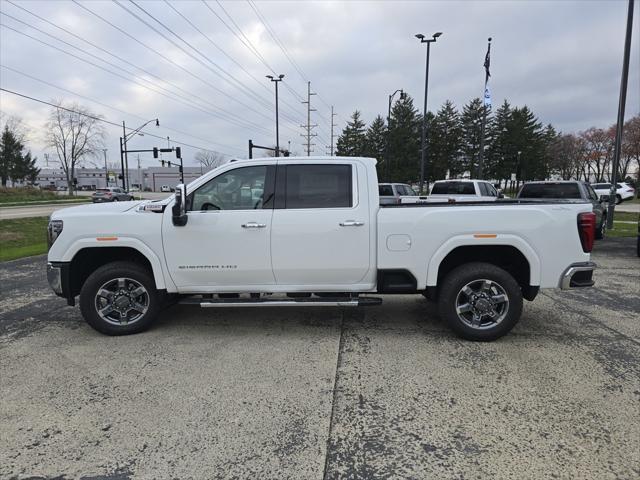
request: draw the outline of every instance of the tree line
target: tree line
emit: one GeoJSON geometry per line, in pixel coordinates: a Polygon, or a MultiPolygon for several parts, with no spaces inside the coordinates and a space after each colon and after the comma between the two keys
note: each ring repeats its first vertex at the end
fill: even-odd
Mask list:
{"type": "MultiPolygon", "coordinates": [[[[484,134],[483,177],[507,185],[514,173],[518,182],[554,178],[587,180],[593,182],[610,181],[616,125],[605,129],[593,127],[582,132],[563,134],[550,124],[544,125],[528,106],[514,107],[506,100],[494,111],[484,106],[480,98],[475,98],[458,110],[452,101],[447,100],[436,113],[426,112],[427,132],[426,150],[427,164],[426,179],[431,181],[464,176],[477,176],[482,133],[482,118],[486,111],[486,122],[484,134]]],[[[378,174],[381,181],[414,183],[419,182],[422,117],[410,96],[406,95],[394,103],[388,123],[380,114],[367,126],[356,109],[338,139],[336,153],[340,156],[366,156],[378,159],[378,174]]],[[[619,174],[619,179],[624,179],[633,173],[634,166],[640,169],[640,117],[636,116],[625,123],[619,174]]]]}

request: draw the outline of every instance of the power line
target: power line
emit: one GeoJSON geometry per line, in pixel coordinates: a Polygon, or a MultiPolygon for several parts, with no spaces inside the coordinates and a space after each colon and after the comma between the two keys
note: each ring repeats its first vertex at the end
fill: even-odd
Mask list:
{"type": "Polygon", "coordinates": [[[166,62],[176,67],[218,92],[222,93],[225,97],[229,98],[230,96],[220,90],[214,85],[195,74],[190,70],[175,62],[129,33],[102,16],[95,12],[76,0],[72,0],[75,4],[90,14],[94,16],[110,26],[135,42],[159,56],[166,62]]]}
{"type": "MultiPolygon", "coordinates": [[[[220,20],[223,24],[243,45],[246,48],[267,68],[269,72],[275,75],[275,71],[267,62],[257,49],[244,34],[240,28],[230,15],[219,2],[217,3],[237,29],[238,29],[239,33],[234,30],[205,0],[201,0],[208,10],[220,20]]],[[[285,83],[284,84],[285,88],[293,93],[296,98],[301,101],[303,99],[298,93],[294,91],[285,83]]],[[[290,107],[295,111],[295,108],[283,99],[282,103],[290,107]]]]}
{"type": "MultiPolygon", "coordinates": [[[[166,4],[195,30],[199,33],[221,53],[243,71],[247,76],[253,80],[269,93],[270,89],[266,86],[265,82],[258,79],[247,70],[223,49],[208,35],[199,28],[182,13],[171,4],[168,0],[164,0],[166,4]]],[[[295,124],[298,122],[286,113],[287,112],[281,111],[283,118],[287,118],[295,124]]],[[[289,106],[293,112],[293,107],[285,101],[280,102],[289,106]]]]}
{"type": "MultiPolygon", "coordinates": [[[[147,119],[138,115],[136,115],[118,108],[104,103],[92,98],[67,89],[21,71],[8,66],[0,64],[0,67],[8,70],[41,83],[94,103],[118,112],[141,120],[146,121],[147,119]]],[[[184,135],[213,144],[221,146],[225,148],[230,148],[239,151],[243,151],[241,149],[227,145],[211,141],[211,140],[199,137],[192,134],[163,125],[164,129],[184,135]]]]}
{"type": "MultiPolygon", "coordinates": [[[[155,32],[198,63],[222,79],[225,79],[222,75],[189,52],[147,22],[134,12],[130,10],[119,2],[118,0],[111,0],[117,5],[149,28],[155,32]]],[[[228,95],[223,91],[214,86],[214,88],[225,96],[257,114],[262,116],[267,119],[269,118],[267,115],[262,113],[245,103],[232,96],[228,95]]],[[[171,30],[132,0],[129,0],[132,4],[169,31],[178,38],[182,38],[176,34],[171,30]]]]}
{"type": "MultiPolygon", "coordinates": [[[[122,129],[122,124],[110,121],[101,117],[88,114],[58,105],[7,89],[3,87],[0,87],[0,91],[2,91],[27,99],[51,106],[58,109],[85,116],[117,127],[122,129]]],[[[222,152],[176,140],[171,139],[171,142],[184,146],[200,150],[204,150],[229,155],[228,153],[222,152]]],[[[142,130],[140,132],[148,136],[164,140],[167,138],[142,130]]],[[[127,130],[135,131],[137,129],[126,127],[127,130]]]]}
{"type": "MultiPolygon", "coordinates": [[[[205,110],[200,106],[196,102],[145,79],[141,80],[169,93],[166,94],[137,81],[126,77],[117,72],[111,70],[67,51],[35,37],[15,29],[13,27],[0,23],[0,25],[15,32],[79,60],[127,81],[134,83],[142,87],[202,112],[220,119],[231,122],[243,128],[247,126],[266,132],[265,128],[259,125],[245,120],[238,116],[219,107],[215,107],[219,112],[205,110]],[[184,99],[184,102],[171,96],[171,95],[184,99]]],[[[86,51],[55,36],[41,30],[3,12],[0,12],[3,15],[13,19],[25,25],[75,49],[94,59],[98,60],[140,79],[136,74],[86,51]]]]}
{"type": "MultiPolygon", "coordinates": [[[[220,109],[216,105],[201,98],[196,95],[185,90],[179,86],[167,80],[162,78],[147,70],[123,58],[68,30],[9,0],[7,0],[8,3],[21,10],[56,28],[102,52],[127,64],[162,82],[172,86],[174,88],[211,106],[215,109],[220,109]]],[[[33,26],[3,12],[3,14],[19,22],[48,36],[79,50],[88,55],[93,55],[85,51],[33,26]]],[[[158,86],[166,91],[170,91],[168,89],[158,86]]],[[[100,60],[109,63],[101,58],[100,60]]],[[[122,68],[118,66],[116,68],[122,68]]]]}

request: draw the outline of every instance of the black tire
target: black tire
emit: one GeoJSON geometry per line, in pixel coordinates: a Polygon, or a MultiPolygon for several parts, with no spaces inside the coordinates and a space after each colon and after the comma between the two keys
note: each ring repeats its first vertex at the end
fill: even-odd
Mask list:
{"type": "Polygon", "coordinates": [[[622,203],[622,198],[619,194],[617,195],[616,196],[616,205],[618,205],[622,203]]]}
{"type": "Polygon", "coordinates": [[[599,239],[600,240],[605,238],[606,234],[606,215],[602,215],[602,218],[600,226],[597,229],[595,233],[595,239],[599,239]]]}
{"type": "Polygon", "coordinates": [[[100,332],[109,335],[127,335],[141,332],[147,329],[155,319],[164,305],[164,297],[156,289],[153,277],[146,269],[135,263],[123,261],[117,261],[105,265],[99,268],[88,277],[83,286],[80,293],[80,310],[85,320],[91,327],[100,332]],[[129,323],[114,324],[104,319],[98,312],[98,291],[106,284],[111,281],[116,281],[121,278],[129,280],[129,290],[136,283],[144,287],[144,298],[142,302],[147,306],[146,311],[129,323]]]}
{"type": "MultiPolygon", "coordinates": [[[[438,307],[441,318],[447,321],[450,327],[456,334],[465,339],[475,341],[490,341],[498,339],[508,333],[516,324],[521,316],[523,300],[522,291],[519,285],[510,273],[492,264],[478,262],[465,264],[454,269],[445,277],[438,298],[438,307]],[[473,326],[462,320],[458,312],[458,303],[464,288],[473,282],[480,282],[482,279],[502,289],[495,291],[506,296],[506,302],[501,303],[502,312],[499,321],[493,325],[488,319],[485,324],[473,326]]],[[[468,304],[474,303],[468,300],[468,304]]],[[[486,317],[480,315],[481,319],[486,317]]]]}
{"type": "Polygon", "coordinates": [[[114,202],[118,202],[119,201],[118,197],[114,197],[112,201],[114,202]]]}

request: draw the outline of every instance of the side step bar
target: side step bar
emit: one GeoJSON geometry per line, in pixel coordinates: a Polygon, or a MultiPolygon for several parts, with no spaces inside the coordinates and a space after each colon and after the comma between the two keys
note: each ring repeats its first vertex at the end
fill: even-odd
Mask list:
{"type": "Polygon", "coordinates": [[[308,298],[277,299],[263,298],[236,298],[232,299],[226,298],[219,299],[201,298],[192,298],[184,298],[178,302],[184,304],[198,305],[203,308],[220,308],[243,307],[311,307],[326,306],[349,307],[375,306],[382,304],[382,299],[374,297],[360,297],[356,298],[340,297],[308,298]]]}

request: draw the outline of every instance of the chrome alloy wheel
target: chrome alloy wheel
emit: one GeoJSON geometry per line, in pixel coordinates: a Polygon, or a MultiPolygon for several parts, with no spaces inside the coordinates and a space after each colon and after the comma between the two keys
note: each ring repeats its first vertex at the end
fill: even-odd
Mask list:
{"type": "Polygon", "coordinates": [[[143,285],[138,281],[128,278],[116,278],[104,283],[98,290],[95,296],[95,307],[98,314],[102,319],[111,324],[116,325],[129,325],[134,323],[144,316],[149,307],[149,294],[143,285]]]}
{"type": "Polygon", "coordinates": [[[468,283],[460,290],[456,298],[456,311],[460,320],[467,325],[473,328],[482,330],[494,327],[504,320],[508,312],[509,300],[505,290],[501,285],[494,281],[485,279],[479,279],[468,283]]]}

